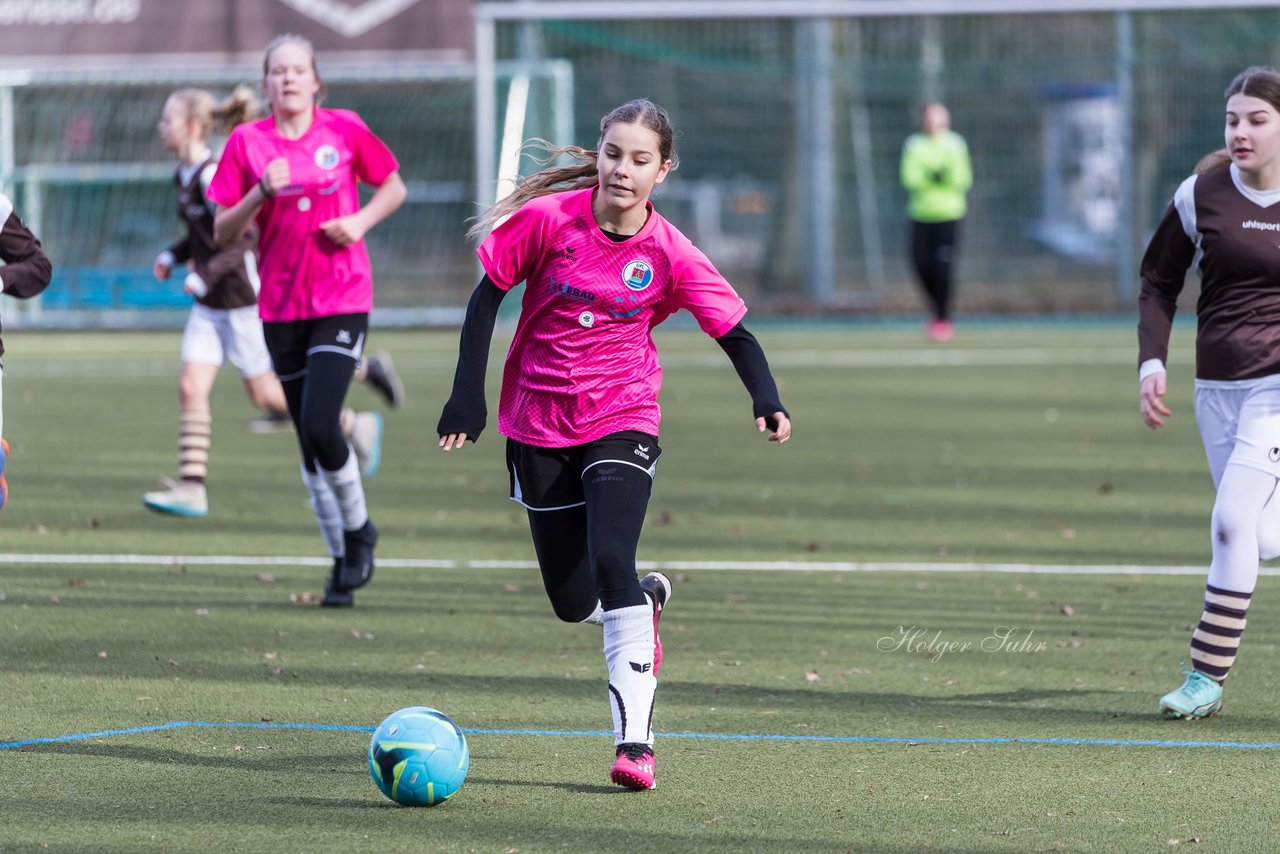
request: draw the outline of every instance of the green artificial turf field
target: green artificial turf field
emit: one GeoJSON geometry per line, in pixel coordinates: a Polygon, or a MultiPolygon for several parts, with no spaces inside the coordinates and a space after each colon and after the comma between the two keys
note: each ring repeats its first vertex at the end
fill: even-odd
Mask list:
{"type": "MultiPolygon", "coordinates": [[[[915,327],[757,327],[795,421],[795,441],[776,448],[754,432],[746,396],[719,348],[693,330],[659,331],[665,368],[663,454],[640,557],[677,581],[662,628],[666,651],[655,716],[659,789],[630,794],[607,783],[612,744],[598,628],[559,624],[544,601],[522,512],[506,499],[501,440],[492,424],[478,444],[446,457],[436,449],[435,423],[452,376],[455,333],[379,332],[373,345],[393,350],[410,395],[405,409],[388,414],[383,468],[367,490],[382,536],[379,571],[349,611],[316,608],[326,563],[301,487],[293,438],[245,431],[251,412],[229,370],[216,389],[209,518],[180,520],[146,512],[139,496],[175,467],[177,334],[7,334],[4,394],[11,494],[0,528],[0,848],[25,850],[546,851],[830,851],[1157,850],[1199,842],[1207,850],[1255,850],[1274,837],[1280,785],[1275,782],[1276,607],[1263,578],[1222,716],[1195,723],[1161,720],[1155,699],[1178,683],[1204,575],[1151,573],[1207,564],[1211,491],[1191,413],[1189,329],[1175,334],[1170,427],[1151,434],[1138,418],[1133,333],[1126,325],[964,326],[951,344],[926,346],[915,327]],[[442,708],[468,732],[472,768],[462,792],[437,809],[401,809],[376,791],[364,762],[369,733],[390,711],[415,704],[442,708]]],[[[500,348],[491,366],[490,407],[495,407],[500,348]]],[[[378,407],[365,388],[354,389],[352,403],[378,407]]]]}

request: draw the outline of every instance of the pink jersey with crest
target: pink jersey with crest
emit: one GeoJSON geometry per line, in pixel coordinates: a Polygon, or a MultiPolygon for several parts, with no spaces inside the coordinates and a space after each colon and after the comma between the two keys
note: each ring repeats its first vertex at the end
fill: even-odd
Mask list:
{"type": "Polygon", "coordinates": [[[284,157],[289,163],[291,183],[262,205],[255,217],[261,232],[259,314],[264,321],[289,321],[352,313],[368,313],[372,308],[372,276],[368,254],[363,240],[339,247],[320,230],[321,223],[359,210],[358,182],[379,186],[399,167],[392,152],[352,111],[317,109],[311,126],[301,138],[292,141],[278,134],[272,117],[238,126],[230,135],[207,196],[224,208],[236,204],[257,184],[269,161],[284,157]]]}
{"type": "Polygon", "coordinates": [[[477,253],[489,279],[504,290],[526,281],[521,316],[505,363],[498,419],[499,432],[512,439],[539,447],[564,447],[588,442],[618,431],[635,430],[658,436],[660,417],[658,398],[663,374],[650,330],[682,307],[690,312],[706,334],[718,338],[734,327],[747,312],[743,300],[700,250],[650,206],[648,220],[642,230],[624,241],[614,241],[601,232],[592,215],[593,187],[541,196],[526,203],[483,242],[477,253]]]}

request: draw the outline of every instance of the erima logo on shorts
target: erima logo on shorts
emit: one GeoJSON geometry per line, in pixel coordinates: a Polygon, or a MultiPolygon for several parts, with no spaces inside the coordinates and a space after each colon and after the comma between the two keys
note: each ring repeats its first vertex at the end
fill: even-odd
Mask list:
{"type": "Polygon", "coordinates": [[[344,329],[338,331],[336,338],[337,343],[344,344],[350,344],[352,339],[349,331],[344,329]]]}
{"type": "Polygon", "coordinates": [[[647,461],[650,459],[649,453],[650,447],[638,444],[633,453],[647,461]]]}
{"type": "Polygon", "coordinates": [[[333,169],[339,164],[339,154],[335,147],[331,145],[326,144],[321,146],[315,151],[314,158],[316,165],[323,169],[333,169]]]}
{"type": "Polygon", "coordinates": [[[636,291],[641,291],[649,287],[653,280],[653,270],[645,261],[637,259],[631,261],[624,266],[622,273],[622,280],[629,289],[636,291]]]}

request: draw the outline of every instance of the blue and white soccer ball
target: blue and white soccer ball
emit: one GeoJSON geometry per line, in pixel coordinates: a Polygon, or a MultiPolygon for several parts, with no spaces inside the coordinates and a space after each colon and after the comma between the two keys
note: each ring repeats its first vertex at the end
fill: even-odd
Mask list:
{"type": "Polygon", "coordinates": [[[406,806],[434,806],[448,799],[462,787],[469,768],[469,750],[464,734],[447,715],[429,707],[409,707],[393,713],[380,724],[371,738],[368,751],[370,773],[381,792],[392,800],[406,806]]]}

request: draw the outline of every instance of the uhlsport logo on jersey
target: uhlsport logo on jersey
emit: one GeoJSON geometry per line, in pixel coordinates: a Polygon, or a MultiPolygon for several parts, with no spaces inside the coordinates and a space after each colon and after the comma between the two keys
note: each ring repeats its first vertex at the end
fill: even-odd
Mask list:
{"type": "Polygon", "coordinates": [[[323,169],[333,169],[339,164],[339,154],[336,148],[330,144],[326,144],[321,146],[315,151],[314,158],[316,165],[323,169]]]}
{"type": "Polygon", "coordinates": [[[631,261],[624,266],[622,273],[622,280],[629,289],[636,291],[643,291],[653,282],[653,270],[647,262],[638,259],[631,261]]]}

